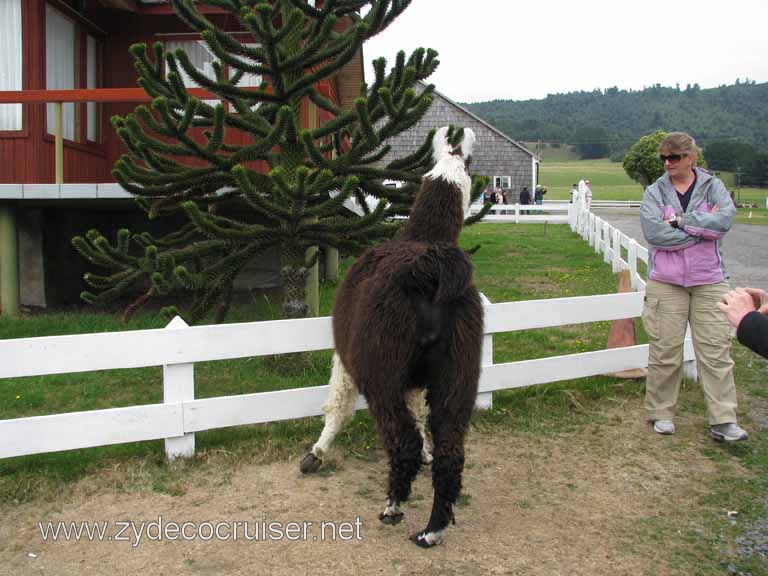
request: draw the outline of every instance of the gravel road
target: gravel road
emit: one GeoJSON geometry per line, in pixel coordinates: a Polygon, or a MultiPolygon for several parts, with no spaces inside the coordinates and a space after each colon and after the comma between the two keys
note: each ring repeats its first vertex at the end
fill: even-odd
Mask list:
{"type": "MultiPolygon", "coordinates": [[[[730,280],[732,287],[741,286],[751,286],[768,290],[768,226],[740,224],[736,223],[725,237],[723,244],[723,254],[725,261],[726,269],[731,276],[730,280]]],[[[628,236],[632,237],[646,247],[648,247],[642,233],[639,220],[639,209],[595,209],[595,213],[628,236]]]]}

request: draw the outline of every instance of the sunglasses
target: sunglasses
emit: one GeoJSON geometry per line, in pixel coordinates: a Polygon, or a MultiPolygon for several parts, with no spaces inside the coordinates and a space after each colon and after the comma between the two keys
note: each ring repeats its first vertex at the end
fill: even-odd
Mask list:
{"type": "Polygon", "coordinates": [[[664,164],[668,160],[670,163],[674,163],[680,161],[683,156],[683,155],[679,154],[675,154],[665,155],[661,154],[660,153],[659,158],[664,164]]]}

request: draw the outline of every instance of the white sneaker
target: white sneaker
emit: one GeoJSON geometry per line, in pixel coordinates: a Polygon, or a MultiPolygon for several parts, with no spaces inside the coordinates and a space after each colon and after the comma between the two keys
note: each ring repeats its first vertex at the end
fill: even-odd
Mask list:
{"type": "Polygon", "coordinates": [[[745,440],[748,438],[748,433],[735,423],[724,423],[710,426],[710,434],[713,439],[720,442],[731,442],[745,440]]]}
{"type": "Polygon", "coordinates": [[[653,426],[655,432],[662,435],[674,435],[676,430],[674,422],[671,420],[664,419],[654,421],[653,426]]]}

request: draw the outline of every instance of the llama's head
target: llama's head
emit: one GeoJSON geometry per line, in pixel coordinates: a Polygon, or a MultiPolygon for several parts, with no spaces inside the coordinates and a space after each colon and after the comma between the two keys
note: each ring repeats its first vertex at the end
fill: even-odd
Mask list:
{"type": "Polygon", "coordinates": [[[469,209],[471,186],[471,178],[469,174],[469,165],[471,161],[471,156],[476,137],[474,133],[469,127],[464,129],[462,142],[455,146],[451,145],[448,138],[449,127],[442,127],[435,134],[433,141],[433,158],[436,165],[424,176],[433,180],[441,178],[450,183],[457,185],[461,190],[463,202],[463,213],[467,213],[469,209]]]}

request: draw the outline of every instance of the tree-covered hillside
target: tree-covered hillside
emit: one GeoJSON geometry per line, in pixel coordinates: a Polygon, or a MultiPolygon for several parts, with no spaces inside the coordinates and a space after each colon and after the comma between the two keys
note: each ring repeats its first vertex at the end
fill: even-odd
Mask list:
{"type": "Polygon", "coordinates": [[[516,140],[557,142],[577,145],[587,143],[607,144],[612,152],[623,151],[642,136],[661,128],[666,131],[681,130],[691,133],[703,147],[714,141],[735,140],[750,143],[760,148],[768,148],[768,83],[757,84],[751,81],[710,89],[701,89],[698,85],[671,88],[658,85],[639,91],[620,90],[616,87],[603,90],[550,95],[546,99],[524,101],[498,100],[463,105],[516,140]]]}

